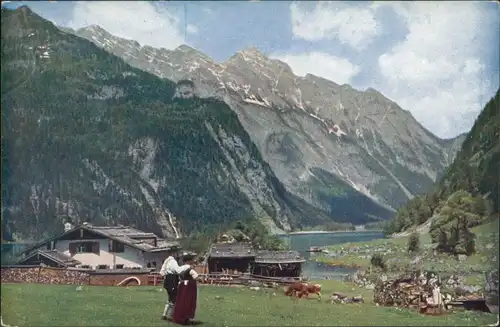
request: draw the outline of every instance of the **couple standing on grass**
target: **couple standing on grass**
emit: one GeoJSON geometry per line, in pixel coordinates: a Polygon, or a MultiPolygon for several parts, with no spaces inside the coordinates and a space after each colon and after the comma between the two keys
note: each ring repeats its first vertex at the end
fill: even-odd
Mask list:
{"type": "MultiPolygon", "coordinates": [[[[196,281],[198,274],[189,264],[179,265],[178,263],[179,257],[175,258],[170,256],[165,259],[160,271],[160,275],[164,277],[164,281],[163,286],[166,290],[168,295],[168,300],[165,306],[162,317],[165,320],[169,320],[179,324],[187,324],[194,318],[196,309],[197,293],[197,286],[196,281]]],[[[185,255],[183,257],[185,262],[191,261],[194,257],[185,255]]]]}

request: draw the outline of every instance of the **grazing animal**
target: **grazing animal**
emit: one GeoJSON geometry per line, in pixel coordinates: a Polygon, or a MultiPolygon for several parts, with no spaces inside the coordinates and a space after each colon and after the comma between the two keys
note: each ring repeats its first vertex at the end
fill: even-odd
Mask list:
{"type": "Polygon", "coordinates": [[[307,293],[305,294],[306,298],[307,298],[309,294],[314,294],[318,295],[318,300],[321,300],[321,285],[319,284],[314,284],[312,285],[307,285],[307,289],[306,287],[307,293]]]}
{"type": "Polygon", "coordinates": [[[321,285],[319,284],[314,284],[312,285],[307,283],[297,282],[285,288],[285,295],[291,297],[295,296],[295,298],[299,298],[299,299],[303,297],[307,298],[311,294],[317,294],[318,296],[318,300],[321,300],[321,285]]]}

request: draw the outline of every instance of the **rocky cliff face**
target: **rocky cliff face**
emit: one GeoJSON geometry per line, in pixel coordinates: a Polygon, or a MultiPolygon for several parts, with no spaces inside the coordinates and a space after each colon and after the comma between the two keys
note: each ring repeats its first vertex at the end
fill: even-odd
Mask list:
{"type": "Polygon", "coordinates": [[[202,53],[187,46],[181,46],[172,51],[143,46],[134,41],[122,39],[114,36],[96,25],[71,32],[91,41],[101,48],[122,58],[131,65],[161,77],[176,80],[189,80],[194,82],[199,97],[215,97],[221,99],[231,107],[257,147],[276,175],[292,193],[343,221],[362,222],[374,217],[387,217],[396,208],[414,196],[425,192],[453,159],[464,137],[453,140],[441,140],[422,127],[410,114],[375,90],[358,91],[347,85],[342,85],[311,75],[303,77],[295,76],[289,66],[283,62],[266,57],[256,49],[252,48],[239,52],[223,63],[218,63],[202,53]]]}
{"type": "Polygon", "coordinates": [[[272,231],[288,230],[312,223],[322,223],[329,219],[323,212],[285,190],[239,121],[237,115],[224,103],[213,98],[199,99],[195,85],[188,81],[173,82],[132,67],[119,58],[103,50],[86,40],[60,30],[25,7],[13,11],[2,8],[1,54],[2,58],[1,82],[2,129],[2,227],[16,237],[35,239],[62,231],[62,222],[68,215],[78,222],[88,221],[98,224],[126,224],[167,236],[176,237],[187,231],[202,230],[208,225],[222,225],[237,219],[257,217],[272,231]]]}

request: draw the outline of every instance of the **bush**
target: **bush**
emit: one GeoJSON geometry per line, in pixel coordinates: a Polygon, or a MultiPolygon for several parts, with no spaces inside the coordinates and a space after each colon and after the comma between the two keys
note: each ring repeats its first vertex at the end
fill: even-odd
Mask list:
{"type": "Polygon", "coordinates": [[[371,258],[370,262],[372,266],[382,269],[384,271],[388,270],[387,269],[386,263],[385,260],[381,254],[374,254],[371,258]]]}
{"type": "Polygon", "coordinates": [[[274,250],[274,251],[287,249],[287,246],[282,239],[275,235],[270,235],[266,228],[257,218],[246,221],[238,221],[234,223],[231,227],[238,231],[242,233],[239,237],[245,236],[249,238],[253,246],[258,249],[265,250],[274,250]]]}
{"type": "Polygon", "coordinates": [[[437,233],[437,245],[436,250],[438,250],[440,252],[449,252],[448,247],[448,236],[446,232],[444,230],[440,229],[437,233]]]}
{"type": "Polygon", "coordinates": [[[475,253],[475,235],[467,226],[467,221],[464,219],[460,219],[456,224],[443,226],[433,231],[432,230],[433,240],[437,245],[436,250],[442,253],[445,253],[453,255],[464,254],[469,256],[475,253]]]}
{"type": "Polygon", "coordinates": [[[420,250],[420,241],[419,234],[416,232],[415,232],[411,234],[408,241],[408,252],[412,253],[419,252],[420,250]]]}

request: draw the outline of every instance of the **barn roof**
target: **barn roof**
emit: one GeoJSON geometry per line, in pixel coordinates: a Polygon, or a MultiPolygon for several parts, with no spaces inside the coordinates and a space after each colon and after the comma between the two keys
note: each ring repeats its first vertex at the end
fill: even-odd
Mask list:
{"type": "Polygon", "coordinates": [[[88,232],[97,234],[105,238],[111,239],[146,252],[156,252],[169,250],[180,247],[179,242],[175,240],[167,240],[160,238],[153,233],[144,232],[134,228],[126,226],[95,226],[91,224],[84,223],[54,237],[47,239],[22,252],[27,253],[50,242],[81,229],[88,231],[88,232]],[[156,246],[151,245],[146,241],[149,239],[156,239],[156,246]]]}
{"type": "Polygon", "coordinates": [[[241,242],[239,243],[219,243],[212,245],[209,253],[209,257],[216,258],[223,258],[221,257],[230,258],[255,257],[255,251],[251,243],[245,243],[241,242]]]}
{"type": "Polygon", "coordinates": [[[42,256],[54,262],[62,265],[67,267],[72,266],[74,266],[80,264],[81,262],[57,250],[37,250],[35,252],[19,261],[18,264],[21,264],[26,261],[35,256],[42,256]]]}
{"type": "Polygon", "coordinates": [[[305,259],[301,257],[300,253],[297,251],[268,251],[262,250],[264,251],[258,251],[256,256],[255,263],[293,263],[305,262],[305,259]]]}

